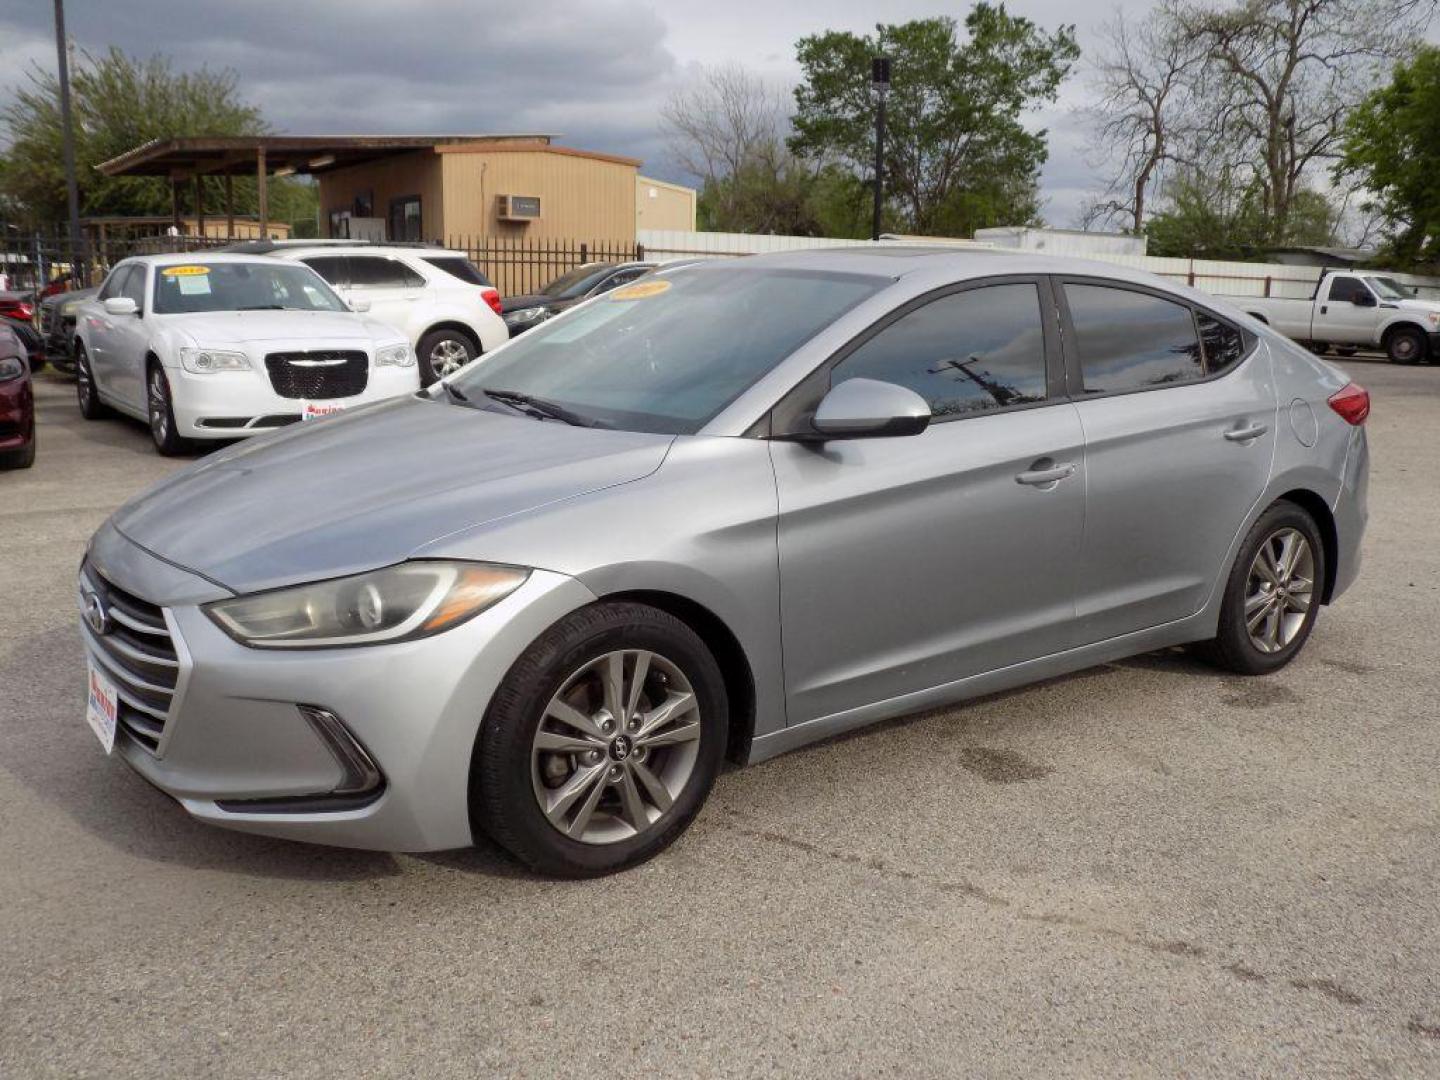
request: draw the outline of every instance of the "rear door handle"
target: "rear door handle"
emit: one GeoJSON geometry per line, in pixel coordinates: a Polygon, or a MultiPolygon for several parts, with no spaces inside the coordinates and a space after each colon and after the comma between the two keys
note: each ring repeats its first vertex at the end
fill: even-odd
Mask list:
{"type": "Polygon", "coordinates": [[[1267,425],[1258,424],[1253,426],[1228,430],[1224,434],[1225,439],[1234,442],[1247,442],[1263,435],[1269,430],[1267,425]]]}
{"type": "Polygon", "coordinates": [[[1054,484],[1073,475],[1075,471],[1075,465],[1071,463],[1067,463],[1044,468],[1034,469],[1020,473],[1015,478],[1017,483],[1029,486],[1042,486],[1054,484]]]}

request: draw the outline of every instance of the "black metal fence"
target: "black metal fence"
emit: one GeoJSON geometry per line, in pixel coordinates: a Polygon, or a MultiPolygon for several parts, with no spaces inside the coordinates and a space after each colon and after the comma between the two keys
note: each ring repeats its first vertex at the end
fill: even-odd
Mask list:
{"type": "MultiPolygon", "coordinates": [[[[226,238],[185,235],[112,235],[90,238],[78,259],[65,235],[52,232],[25,232],[0,222],[0,272],[5,290],[23,292],[39,290],[57,278],[73,279],[81,286],[98,284],[118,260],[137,255],[175,253],[210,250],[235,242],[226,238]]],[[[534,292],[562,274],[586,262],[643,260],[643,245],[613,241],[592,242],[563,239],[539,239],[474,236],[452,236],[435,244],[465,252],[505,296],[534,292]]]]}

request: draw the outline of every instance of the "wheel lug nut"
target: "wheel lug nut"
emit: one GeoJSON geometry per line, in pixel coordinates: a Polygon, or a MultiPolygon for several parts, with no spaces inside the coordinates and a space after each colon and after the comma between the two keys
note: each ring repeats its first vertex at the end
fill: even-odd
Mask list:
{"type": "Polygon", "coordinates": [[[585,755],[585,759],[588,764],[595,764],[599,762],[601,758],[601,753],[597,750],[590,750],[585,755]]]}
{"type": "Polygon", "coordinates": [[[612,766],[609,771],[609,778],[612,780],[619,780],[623,773],[622,767],[617,764],[612,766]]]}

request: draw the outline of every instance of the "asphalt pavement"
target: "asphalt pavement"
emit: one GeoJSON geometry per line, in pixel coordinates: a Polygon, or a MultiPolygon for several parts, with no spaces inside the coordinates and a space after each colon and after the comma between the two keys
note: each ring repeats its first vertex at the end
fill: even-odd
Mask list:
{"type": "Polygon", "coordinates": [[[1322,616],[1304,654],[1280,674],[1259,680],[1222,675],[1177,652],[1153,654],[966,705],[894,722],[723,776],[693,829],[657,861],[615,877],[577,884],[535,879],[493,847],[420,857],[317,848],[206,828],[102,751],[83,720],[84,670],[75,617],[75,572],[87,537],[120,502],[181,464],[157,457],[141,424],[80,419],[69,382],[39,377],[40,451],[32,471],[0,474],[0,1076],[186,1077],[487,1076],[1411,1076],[1440,1074],[1440,469],[1440,369],[1355,360],[1345,366],[1373,392],[1371,522],[1359,584],[1322,616]]]}

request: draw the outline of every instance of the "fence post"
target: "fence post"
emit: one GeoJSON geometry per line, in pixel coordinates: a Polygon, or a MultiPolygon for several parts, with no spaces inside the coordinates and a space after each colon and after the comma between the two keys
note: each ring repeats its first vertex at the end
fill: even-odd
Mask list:
{"type": "Polygon", "coordinates": [[[636,261],[643,261],[645,257],[645,251],[643,243],[637,242],[635,248],[635,257],[636,261]]]}
{"type": "Polygon", "coordinates": [[[1271,290],[1272,280],[1271,275],[1266,275],[1264,279],[1264,297],[1268,299],[1271,295],[1271,290]]]}
{"type": "Polygon", "coordinates": [[[580,262],[583,264],[589,261],[588,254],[588,244],[585,242],[581,242],[580,247],[580,262]]]}

